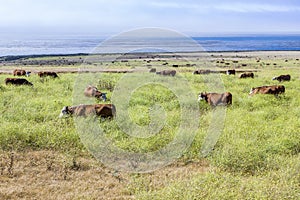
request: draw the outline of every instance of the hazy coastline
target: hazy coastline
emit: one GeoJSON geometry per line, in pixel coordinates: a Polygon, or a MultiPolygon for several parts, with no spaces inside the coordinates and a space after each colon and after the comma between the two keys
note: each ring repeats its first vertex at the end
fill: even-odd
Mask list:
{"type": "Polygon", "coordinates": [[[276,65],[277,68],[283,68],[290,65],[297,67],[300,57],[300,51],[222,51],[218,52],[168,52],[152,53],[148,52],[144,53],[139,52],[122,54],[123,53],[113,53],[91,54],[80,53],[76,54],[58,54],[36,55],[4,56],[0,57],[0,74],[11,74],[14,68],[21,68],[36,73],[41,70],[49,70],[61,73],[77,73],[82,66],[86,72],[102,72],[121,73],[132,72],[137,70],[146,69],[153,67],[162,68],[179,66],[178,70],[191,71],[197,68],[215,68],[222,73],[227,69],[235,69],[239,72],[260,70],[269,65],[276,65]],[[248,62],[256,63],[254,64],[244,66],[243,63],[250,63],[248,62]],[[187,62],[191,63],[189,65],[183,64],[187,62]],[[130,65],[133,61],[136,65],[130,65]],[[109,69],[112,65],[114,69],[109,69]]]}
{"type": "Polygon", "coordinates": [[[19,37],[11,38],[1,37],[0,42],[0,58],[6,56],[10,57],[15,56],[52,56],[61,55],[65,56],[74,54],[117,53],[139,52],[143,53],[160,52],[196,52],[201,51],[210,53],[213,52],[241,52],[264,51],[300,51],[300,35],[283,35],[247,35],[199,37],[181,37],[175,39],[171,37],[155,38],[140,37],[135,36],[131,39],[125,38],[121,35],[108,38],[93,36],[57,36],[31,37],[25,38],[19,37]]]}

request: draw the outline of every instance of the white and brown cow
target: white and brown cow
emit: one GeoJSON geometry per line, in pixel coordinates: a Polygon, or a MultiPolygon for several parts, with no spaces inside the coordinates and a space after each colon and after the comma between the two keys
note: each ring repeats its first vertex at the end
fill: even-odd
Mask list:
{"type": "Polygon", "coordinates": [[[44,71],[40,72],[38,72],[38,76],[41,78],[47,77],[48,76],[54,78],[59,78],[59,77],[56,72],[44,71]]]}
{"type": "Polygon", "coordinates": [[[273,94],[277,96],[279,94],[285,93],[285,87],[282,85],[272,85],[270,86],[263,86],[252,88],[251,89],[249,95],[252,96],[255,94],[273,94]]]}
{"type": "Polygon", "coordinates": [[[85,105],[71,106],[67,106],[63,107],[59,116],[60,118],[70,116],[77,116],[75,117],[81,116],[85,117],[92,116],[97,116],[105,118],[112,118],[114,117],[116,113],[116,109],[114,105],[112,104],[92,104],[90,105],[85,105]]]}
{"type": "Polygon", "coordinates": [[[98,90],[97,87],[90,85],[86,87],[84,91],[84,95],[88,97],[94,97],[98,99],[99,100],[107,101],[106,100],[106,93],[103,93],[98,90]]]}
{"type": "Polygon", "coordinates": [[[198,101],[203,100],[205,100],[208,104],[212,106],[225,105],[231,105],[232,103],[232,94],[230,92],[220,93],[209,93],[204,92],[200,93],[198,97],[198,101]]]}
{"type": "Polygon", "coordinates": [[[26,71],[22,69],[16,69],[14,70],[13,71],[13,76],[25,76],[26,75],[26,71]]]}

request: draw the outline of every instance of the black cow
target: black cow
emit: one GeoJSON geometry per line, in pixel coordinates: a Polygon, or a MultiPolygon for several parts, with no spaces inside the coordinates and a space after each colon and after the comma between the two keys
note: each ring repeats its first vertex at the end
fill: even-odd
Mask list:
{"type": "Polygon", "coordinates": [[[233,69],[231,70],[227,70],[226,74],[229,75],[235,75],[236,71],[233,69]]]}
{"type": "Polygon", "coordinates": [[[272,80],[278,80],[279,82],[286,81],[290,81],[291,77],[288,73],[287,75],[281,75],[277,77],[273,77],[272,80]]]}
{"type": "Polygon", "coordinates": [[[240,76],[240,78],[254,78],[254,73],[252,72],[248,72],[250,73],[242,73],[240,76]]]}
{"type": "Polygon", "coordinates": [[[32,86],[34,85],[25,79],[23,78],[6,78],[5,80],[5,84],[8,85],[10,84],[15,85],[27,85],[32,86]]]}

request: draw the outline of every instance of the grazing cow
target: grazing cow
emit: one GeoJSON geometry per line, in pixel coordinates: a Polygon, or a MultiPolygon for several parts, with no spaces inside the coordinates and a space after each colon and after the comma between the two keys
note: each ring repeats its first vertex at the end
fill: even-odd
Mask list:
{"type": "Polygon", "coordinates": [[[248,72],[250,73],[242,73],[240,76],[240,78],[249,78],[247,77],[251,78],[254,78],[254,73],[252,72],[248,72]]]}
{"type": "Polygon", "coordinates": [[[26,75],[26,71],[21,69],[16,69],[13,71],[13,75],[16,76],[25,76],[26,75]]]}
{"type": "Polygon", "coordinates": [[[231,105],[232,103],[232,94],[228,92],[222,93],[208,93],[204,92],[206,93],[200,93],[198,97],[198,101],[203,100],[205,100],[208,104],[212,106],[223,105],[231,105]]]}
{"type": "Polygon", "coordinates": [[[229,75],[235,75],[236,71],[234,69],[232,70],[227,70],[226,74],[229,75]]]}
{"type": "Polygon", "coordinates": [[[85,117],[90,116],[97,116],[105,118],[113,118],[116,114],[116,110],[114,105],[112,104],[94,104],[90,105],[85,105],[71,106],[67,106],[63,107],[59,116],[59,118],[70,116],[81,116],[85,117]]]}
{"type": "Polygon", "coordinates": [[[279,94],[281,94],[285,92],[285,87],[282,85],[273,85],[271,86],[264,86],[256,87],[251,89],[249,95],[253,96],[255,94],[259,94],[257,93],[264,94],[273,94],[277,96],[279,94]]]}
{"type": "Polygon", "coordinates": [[[176,72],[176,70],[162,70],[164,71],[156,72],[156,74],[158,74],[166,76],[175,76],[176,72]]]}
{"type": "Polygon", "coordinates": [[[211,73],[211,70],[205,70],[197,69],[199,70],[195,70],[193,73],[194,75],[201,74],[207,74],[211,73]]]}
{"type": "Polygon", "coordinates": [[[53,78],[58,78],[58,76],[56,72],[38,72],[38,76],[41,78],[49,76],[53,78]]]}
{"type": "Polygon", "coordinates": [[[290,81],[291,77],[288,73],[287,75],[281,75],[277,77],[273,77],[272,80],[278,80],[279,82],[286,81],[290,81]]]}
{"type": "Polygon", "coordinates": [[[155,73],[156,72],[156,68],[152,68],[148,71],[151,73],[155,73]]]}
{"type": "Polygon", "coordinates": [[[106,94],[101,92],[94,86],[89,85],[84,91],[84,95],[88,97],[94,97],[98,99],[99,100],[107,101],[106,100],[106,94]]]}
{"type": "Polygon", "coordinates": [[[32,86],[34,85],[25,79],[23,78],[6,78],[5,80],[5,84],[8,85],[8,84],[19,85],[27,85],[32,86]]]}

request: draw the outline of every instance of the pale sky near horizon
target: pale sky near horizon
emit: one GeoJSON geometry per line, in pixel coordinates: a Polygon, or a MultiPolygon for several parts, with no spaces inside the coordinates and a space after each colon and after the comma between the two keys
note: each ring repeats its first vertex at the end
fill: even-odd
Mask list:
{"type": "Polygon", "coordinates": [[[170,29],[193,35],[215,33],[300,33],[300,1],[296,0],[254,0],[250,1],[234,0],[204,0],[194,1],[188,0],[184,1],[174,0],[146,0],[51,0],[0,0],[0,32],[11,33],[11,32],[40,33],[49,34],[54,33],[61,34],[59,33],[83,34],[116,33],[133,29],[147,27],[157,27],[170,29]]]}

